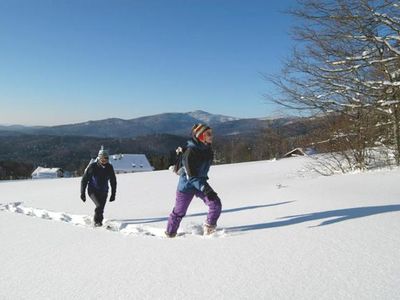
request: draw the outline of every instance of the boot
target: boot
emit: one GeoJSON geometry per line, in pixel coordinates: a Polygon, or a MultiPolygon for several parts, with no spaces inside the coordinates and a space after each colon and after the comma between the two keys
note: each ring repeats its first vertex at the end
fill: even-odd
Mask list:
{"type": "Polygon", "coordinates": [[[216,232],[216,225],[210,225],[206,223],[203,226],[203,233],[204,231],[203,235],[210,235],[216,232]]]}
{"type": "Polygon", "coordinates": [[[168,233],[166,230],[165,232],[165,236],[168,238],[174,238],[176,235],[176,233],[168,233]]]}

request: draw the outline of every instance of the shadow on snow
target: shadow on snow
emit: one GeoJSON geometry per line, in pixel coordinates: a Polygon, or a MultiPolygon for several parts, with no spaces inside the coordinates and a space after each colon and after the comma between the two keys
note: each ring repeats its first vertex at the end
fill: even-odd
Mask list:
{"type": "Polygon", "coordinates": [[[315,221],[327,219],[329,220],[322,221],[319,225],[309,227],[316,227],[328,225],[353,219],[361,218],[379,214],[400,211],[400,205],[388,205],[384,206],[380,206],[360,207],[327,211],[298,215],[289,216],[281,218],[285,220],[279,221],[255,224],[231,227],[225,229],[232,231],[248,231],[264,229],[287,226],[311,221],[315,221]]]}

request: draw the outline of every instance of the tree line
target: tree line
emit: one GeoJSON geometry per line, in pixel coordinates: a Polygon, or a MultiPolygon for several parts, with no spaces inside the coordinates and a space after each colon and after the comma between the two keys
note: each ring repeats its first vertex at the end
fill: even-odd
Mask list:
{"type": "MultiPolygon", "coordinates": [[[[139,137],[134,139],[93,138],[72,136],[49,136],[27,135],[0,137],[0,179],[17,179],[30,178],[33,171],[37,166],[48,167],[58,167],[76,176],[82,175],[91,158],[95,158],[101,144],[113,154],[122,153],[142,153],[146,155],[155,170],[163,170],[174,164],[176,157],[175,148],[186,145],[187,137],[163,134],[139,137]]],[[[224,164],[278,158],[293,148],[308,145],[315,128],[320,128],[320,121],[306,119],[295,124],[296,131],[291,126],[259,130],[249,133],[232,136],[216,136],[213,146],[215,157],[214,164],[224,164]]]]}

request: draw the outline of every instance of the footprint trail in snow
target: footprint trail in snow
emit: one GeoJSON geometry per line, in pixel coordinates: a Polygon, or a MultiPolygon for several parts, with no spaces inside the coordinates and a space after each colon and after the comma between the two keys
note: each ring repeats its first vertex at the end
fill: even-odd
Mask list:
{"type": "MultiPolygon", "coordinates": [[[[165,238],[164,228],[155,227],[139,224],[132,224],[126,223],[116,220],[112,220],[104,219],[102,227],[95,228],[93,222],[92,217],[87,215],[79,215],[62,212],[55,212],[37,208],[25,207],[22,202],[13,202],[15,203],[0,204],[0,211],[22,214],[28,216],[35,217],[47,220],[57,221],[77,226],[81,226],[98,230],[104,230],[121,233],[125,235],[142,236],[165,238]]],[[[195,236],[205,238],[225,237],[227,234],[223,228],[208,236],[203,236],[202,224],[190,224],[185,231],[178,231],[177,238],[188,236],[195,236]]]]}

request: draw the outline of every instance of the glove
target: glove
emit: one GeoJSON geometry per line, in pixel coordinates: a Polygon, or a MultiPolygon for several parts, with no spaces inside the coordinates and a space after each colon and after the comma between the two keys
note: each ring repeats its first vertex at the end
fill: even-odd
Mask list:
{"type": "Polygon", "coordinates": [[[213,200],[217,198],[217,194],[208,183],[206,183],[203,190],[204,193],[209,200],[213,200]]]}
{"type": "Polygon", "coordinates": [[[115,201],[115,194],[112,194],[110,197],[109,201],[111,202],[115,201]]]}
{"type": "Polygon", "coordinates": [[[86,196],[85,193],[81,193],[81,196],[80,197],[83,202],[87,201],[86,200],[86,196]]]}

